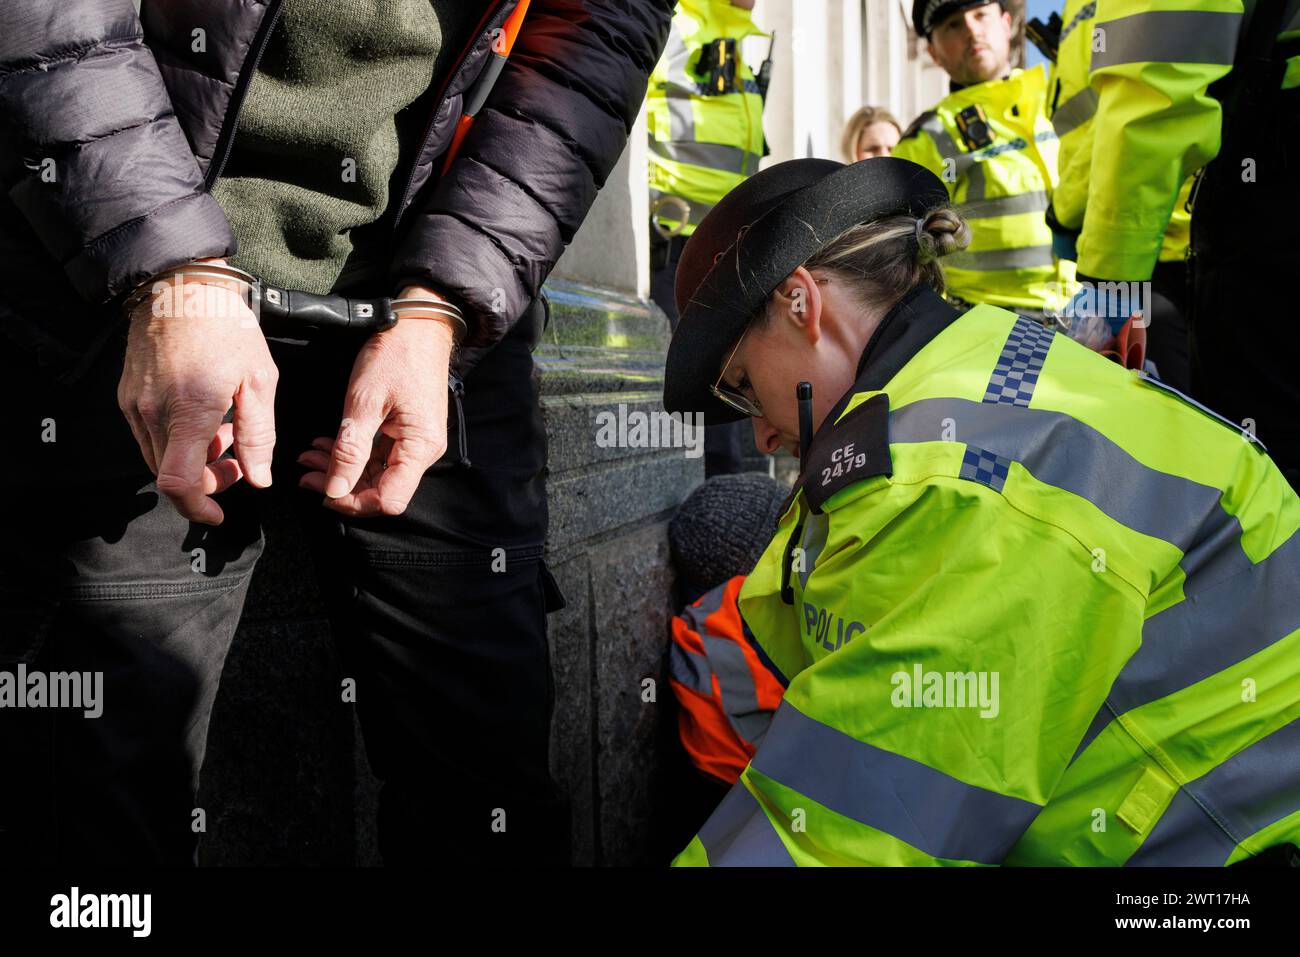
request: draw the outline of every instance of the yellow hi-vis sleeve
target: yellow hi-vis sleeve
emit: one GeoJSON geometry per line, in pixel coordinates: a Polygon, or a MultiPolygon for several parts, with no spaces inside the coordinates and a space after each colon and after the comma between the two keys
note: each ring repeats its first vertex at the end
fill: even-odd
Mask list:
{"type": "Polygon", "coordinates": [[[1217,156],[1220,145],[1221,107],[1206,89],[1231,69],[1242,17],[1242,0],[1099,0],[1092,39],[1089,84],[1097,93],[1089,189],[1082,231],[1078,243],[1078,273],[1096,278],[1131,281],[1150,279],[1179,190],[1188,176],[1217,156]]]}

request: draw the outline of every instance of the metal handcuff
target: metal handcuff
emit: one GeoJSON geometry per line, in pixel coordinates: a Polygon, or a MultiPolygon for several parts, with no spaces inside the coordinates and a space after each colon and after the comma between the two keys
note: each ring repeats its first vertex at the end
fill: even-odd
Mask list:
{"type": "MultiPolygon", "coordinates": [[[[122,315],[129,316],[150,296],[162,293],[159,284],[173,284],[179,279],[183,287],[185,277],[241,282],[246,288],[245,301],[265,335],[304,339],[314,334],[365,336],[391,328],[401,318],[430,318],[430,314],[452,318],[458,327],[455,342],[462,342],[469,331],[461,309],[450,301],[420,297],[356,299],[333,294],[320,295],[273,286],[248,272],[224,264],[196,262],[165,271],[138,285],[122,300],[122,315]]],[[[457,411],[461,464],[468,466],[462,401],[463,381],[453,373],[449,378],[449,386],[457,411]]],[[[387,470],[388,462],[384,461],[380,468],[387,470]]]]}
{"type": "Polygon", "coordinates": [[[430,314],[454,319],[459,331],[457,341],[462,341],[469,330],[461,309],[452,302],[424,297],[386,297],[357,299],[334,294],[321,295],[274,286],[249,273],[229,265],[197,262],[173,268],[141,283],[123,300],[122,310],[128,315],[153,294],[162,292],[158,286],[179,282],[182,286],[187,277],[205,280],[213,279],[239,282],[245,286],[245,301],[266,335],[305,338],[313,333],[369,335],[392,327],[400,318],[430,318],[430,314]]]}

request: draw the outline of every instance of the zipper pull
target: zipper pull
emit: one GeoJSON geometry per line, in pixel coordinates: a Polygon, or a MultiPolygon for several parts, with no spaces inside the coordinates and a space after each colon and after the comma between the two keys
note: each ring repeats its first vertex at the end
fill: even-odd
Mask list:
{"type": "Polygon", "coordinates": [[[471,464],[467,454],[467,434],[462,402],[464,391],[463,380],[454,373],[449,373],[449,388],[455,405],[458,431],[458,439],[459,463],[468,468],[471,464]]]}

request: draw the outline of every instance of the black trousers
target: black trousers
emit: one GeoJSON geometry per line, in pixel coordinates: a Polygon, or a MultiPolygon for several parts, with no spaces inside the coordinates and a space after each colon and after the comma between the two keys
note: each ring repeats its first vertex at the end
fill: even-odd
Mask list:
{"type": "Polygon", "coordinates": [[[404,514],[352,520],[321,506],[319,496],[296,486],[304,469],[293,461],[316,435],[336,435],[356,344],[270,341],[279,369],[275,483],[261,492],[241,482],[217,496],[227,520],[217,528],[188,523],[157,490],[114,399],[124,342],[109,350],[75,389],[57,386],[10,353],[2,358],[15,439],[3,491],[8,504],[0,579],[0,671],[102,672],[102,715],[91,719],[71,708],[0,709],[0,859],[7,863],[188,864],[197,861],[197,836],[190,828],[210,715],[252,573],[265,544],[261,521],[270,509],[294,509],[308,530],[314,554],[295,557],[319,583],[345,674],[355,680],[355,701],[371,766],[380,780],[378,836],[385,863],[463,864],[568,863],[568,816],[547,772],[553,698],[545,614],[563,603],[541,556],[548,522],[544,480],[546,446],[529,341],[513,332],[466,377],[463,406],[470,466],[461,465],[457,423],[450,423],[448,454],[428,471],[404,514]]]}
{"type": "Polygon", "coordinates": [[[1190,392],[1189,331],[1187,317],[1188,277],[1185,263],[1181,261],[1157,262],[1152,277],[1152,298],[1150,319],[1147,331],[1147,358],[1154,362],[1162,380],[1180,391],[1190,392]]]}
{"type": "Polygon", "coordinates": [[[1292,486],[1300,492],[1300,331],[1295,327],[1294,308],[1279,292],[1279,278],[1293,274],[1300,265],[1300,256],[1292,249],[1264,248],[1253,261],[1204,257],[1193,269],[1192,354],[1191,380],[1194,397],[1259,437],[1292,486]]]}
{"type": "Polygon", "coordinates": [[[1289,226],[1297,207],[1295,184],[1300,174],[1300,88],[1281,89],[1288,58],[1300,51],[1297,41],[1274,45],[1272,26],[1281,14],[1262,8],[1251,26],[1250,46],[1272,51],[1268,57],[1249,56],[1246,66],[1238,63],[1220,97],[1226,99],[1220,154],[1202,172],[1194,197],[1191,226],[1190,347],[1192,390],[1197,399],[1257,436],[1293,487],[1300,491],[1300,333],[1290,281],[1300,267],[1300,248],[1289,226]]]}

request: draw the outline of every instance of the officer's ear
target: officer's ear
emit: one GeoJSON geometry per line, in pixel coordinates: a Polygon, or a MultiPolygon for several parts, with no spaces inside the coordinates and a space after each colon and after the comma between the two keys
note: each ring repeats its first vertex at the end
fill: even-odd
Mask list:
{"type": "Polygon", "coordinates": [[[800,266],[775,289],[774,298],[778,314],[782,319],[789,322],[814,345],[820,340],[823,303],[816,278],[804,266],[800,266]]]}

